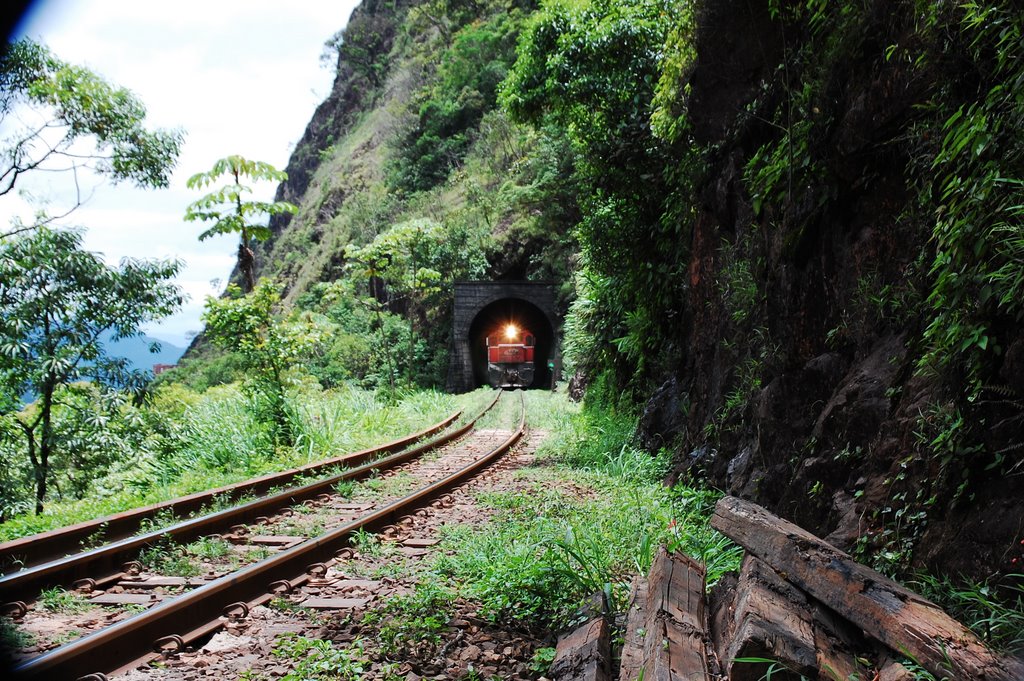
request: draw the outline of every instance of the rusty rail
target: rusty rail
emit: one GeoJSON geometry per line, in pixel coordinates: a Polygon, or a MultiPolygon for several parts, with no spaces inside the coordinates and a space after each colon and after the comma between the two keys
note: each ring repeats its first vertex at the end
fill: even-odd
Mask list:
{"type": "Polygon", "coordinates": [[[80,546],[84,541],[100,535],[106,543],[123,539],[138,532],[143,521],[167,510],[180,517],[199,511],[216,497],[225,495],[232,500],[247,494],[262,494],[271,489],[287,484],[299,476],[313,475],[327,468],[340,465],[359,465],[384,453],[397,451],[423,438],[428,437],[448,427],[463,413],[459,410],[438,423],[418,432],[378,446],[281,472],[274,473],[207,491],[197,493],[122,512],[105,517],[5,542],[0,544],[0,567],[16,562],[25,568],[39,565],[67,555],[69,546],[80,546]]]}
{"type": "Polygon", "coordinates": [[[219,532],[236,524],[248,522],[279,509],[299,503],[325,492],[341,481],[363,479],[375,472],[399,465],[461,437],[471,430],[477,421],[495,405],[500,393],[483,411],[464,425],[430,442],[385,458],[376,460],[311,483],[287,490],[218,512],[182,521],[169,527],[156,530],[0,577],[0,603],[34,597],[40,590],[59,585],[70,585],[77,579],[93,578],[97,583],[109,580],[121,574],[121,565],[133,557],[142,549],[169,535],[179,542],[187,542],[204,535],[219,532]]]}
{"type": "Polygon", "coordinates": [[[497,448],[458,471],[378,510],[344,525],[318,538],[310,539],[277,555],[219,579],[96,633],[65,645],[24,663],[13,670],[15,678],[79,678],[87,674],[122,669],[147,656],[141,652],[151,650],[159,641],[176,640],[181,644],[188,644],[190,636],[212,633],[218,627],[214,624],[225,612],[265,598],[271,584],[283,581],[301,582],[309,566],[334,560],[335,553],[348,546],[351,533],[361,529],[373,530],[395,521],[399,517],[424,506],[432,499],[467,480],[506,452],[522,437],[526,429],[525,403],[520,391],[521,416],[517,429],[497,448]]]}

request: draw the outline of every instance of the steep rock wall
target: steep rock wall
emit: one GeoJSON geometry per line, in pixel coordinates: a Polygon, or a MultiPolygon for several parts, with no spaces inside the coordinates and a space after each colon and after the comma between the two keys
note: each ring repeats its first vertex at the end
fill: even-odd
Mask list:
{"type": "Polygon", "coordinates": [[[678,328],[679,359],[647,404],[639,431],[645,445],[675,447],[678,474],[699,472],[727,492],[753,499],[848,549],[889,553],[894,564],[907,561],[980,577],[1011,569],[1024,528],[1024,487],[992,463],[996,454],[1021,446],[1021,418],[1019,357],[1023,343],[1020,326],[1005,328],[1006,355],[993,370],[1002,382],[959,412],[955,385],[922,374],[919,363],[930,264],[934,256],[931,210],[918,202],[922,157],[929,152],[914,127],[945,74],[904,60],[884,58],[888,46],[920,40],[913,8],[907,3],[876,3],[827,40],[770,12],[768,3],[730,0],[706,3],[698,23],[696,65],[690,77],[689,115],[695,141],[711,150],[691,239],[686,323],[678,328]],[[777,178],[780,200],[750,195],[758,150],[801,127],[809,132],[790,136],[788,172],[777,178]],[[968,430],[982,445],[941,447],[968,430]],[[812,44],[828,44],[829,50],[811,54],[812,44]]]}

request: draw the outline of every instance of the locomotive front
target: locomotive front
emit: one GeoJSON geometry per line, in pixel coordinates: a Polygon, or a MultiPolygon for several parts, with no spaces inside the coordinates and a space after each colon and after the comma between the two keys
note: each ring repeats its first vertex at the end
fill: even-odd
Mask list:
{"type": "Polygon", "coordinates": [[[535,337],[529,330],[521,328],[512,321],[486,336],[488,367],[488,378],[491,385],[496,388],[525,388],[530,386],[534,379],[534,365],[535,337]]]}

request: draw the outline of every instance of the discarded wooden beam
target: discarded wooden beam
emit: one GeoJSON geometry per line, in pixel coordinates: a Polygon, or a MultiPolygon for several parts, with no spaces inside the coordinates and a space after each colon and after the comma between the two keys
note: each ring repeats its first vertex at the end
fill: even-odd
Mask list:
{"type": "Polygon", "coordinates": [[[757,658],[777,660],[786,671],[772,674],[772,678],[784,679],[815,676],[818,669],[814,628],[811,615],[811,607],[803,593],[779,577],[770,567],[748,553],[742,562],[732,614],[731,639],[719,654],[723,673],[732,681],[760,681],[768,672],[766,663],[735,663],[736,658],[757,658]]]}
{"type": "Polygon", "coordinates": [[[722,668],[726,659],[726,650],[732,639],[735,627],[734,614],[737,595],[738,574],[733,571],[722,576],[708,594],[709,610],[709,631],[712,643],[710,647],[716,653],[711,661],[721,663],[711,670],[720,677],[726,676],[722,668]]]}
{"type": "Polygon", "coordinates": [[[758,505],[732,497],[725,497],[718,502],[710,524],[765,562],[791,582],[894,651],[909,656],[939,679],[945,676],[976,681],[1020,681],[1024,676],[1024,665],[1018,661],[1000,657],[987,648],[973,633],[944,613],[938,606],[873,570],[857,563],[848,555],[795,525],[772,514],[758,505]]]}
{"type": "Polygon", "coordinates": [[[668,554],[662,547],[654,560],[647,581],[644,627],[630,627],[633,645],[642,644],[640,649],[622,653],[625,661],[620,667],[620,681],[634,681],[642,673],[645,681],[696,681],[709,678],[709,667],[706,644],[708,640],[706,603],[704,597],[705,571],[699,563],[681,554],[668,554]],[[636,636],[642,628],[643,636],[636,636]]]}
{"type": "Polygon", "coordinates": [[[863,664],[858,661],[857,651],[864,647],[865,640],[859,631],[853,631],[852,625],[838,617],[834,612],[819,603],[814,602],[812,616],[819,677],[835,681],[846,681],[850,679],[870,678],[863,664]]]}
{"type": "Polygon", "coordinates": [[[647,592],[648,584],[646,578],[638,576],[633,581],[631,589],[630,604],[627,613],[627,620],[623,646],[620,661],[620,671],[619,680],[624,681],[633,681],[637,679],[644,664],[643,651],[644,647],[643,642],[646,634],[647,620],[647,592]]]}
{"type": "Polygon", "coordinates": [[[558,681],[608,681],[610,677],[610,640],[607,622],[603,616],[597,616],[558,639],[555,656],[549,671],[550,676],[558,681]]]}

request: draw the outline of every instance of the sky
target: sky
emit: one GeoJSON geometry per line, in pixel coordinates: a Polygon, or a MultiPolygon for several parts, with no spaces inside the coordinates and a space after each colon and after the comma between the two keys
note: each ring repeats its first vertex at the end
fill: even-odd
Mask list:
{"type": "MultiPolygon", "coordinates": [[[[202,194],[184,186],[189,176],[209,169],[216,160],[234,153],[284,169],[314,110],[330,91],[334,70],[319,63],[324,42],[345,25],[358,0],[281,2],[277,0],[179,0],[171,4],[130,0],[45,0],[34,3],[13,36],[26,36],[46,45],[62,60],[88,67],[116,85],[131,89],[146,105],[148,127],[183,128],[186,137],[169,189],[141,190],[128,183],[113,185],[97,177],[83,179],[82,189],[91,198],[60,224],[85,229],[85,248],[102,254],[114,266],[124,257],[181,259],[186,263],[177,281],[189,297],[181,313],[146,328],[147,334],[180,345],[187,345],[189,333],[201,330],[200,316],[206,296],[220,294],[235,262],[237,237],[225,235],[199,243],[203,225],[182,220],[187,205],[202,194]]],[[[40,200],[47,201],[49,213],[60,213],[74,202],[73,181],[64,174],[43,174],[22,183],[34,198],[8,195],[0,199],[0,225],[6,225],[14,214],[29,218],[40,200]]],[[[256,186],[255,198],[271,200],[275,185],[256,186]]]]}

